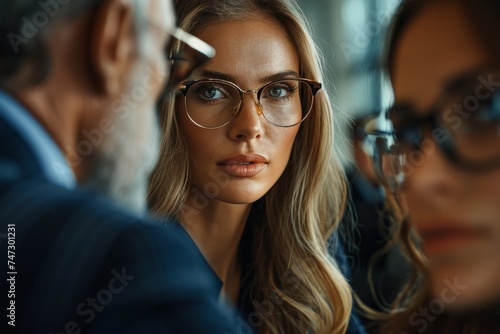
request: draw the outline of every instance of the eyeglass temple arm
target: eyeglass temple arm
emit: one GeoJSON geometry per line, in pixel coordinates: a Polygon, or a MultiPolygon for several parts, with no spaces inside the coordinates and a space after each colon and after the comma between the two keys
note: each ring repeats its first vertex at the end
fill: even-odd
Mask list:
{"type": "Polygon", "coordinates": [[[197,37],[190,34],[179,28],[173,28],[170,32],[170,34],[193,49],[199,52],[207,58],[212,58],[215,56],[216,52],[213,47],[197,37]]]}

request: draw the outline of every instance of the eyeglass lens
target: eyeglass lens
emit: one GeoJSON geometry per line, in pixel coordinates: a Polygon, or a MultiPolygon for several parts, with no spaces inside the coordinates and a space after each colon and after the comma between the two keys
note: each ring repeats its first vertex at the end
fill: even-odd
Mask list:
{"type": "Polygon", "coordinates": [[[445,96],[429,115],[422,117],[415,116],[415,112],[404,108],[393,107],[390,112],[394,125],[394,131],[375,133],[368,133],[366,137],[368,153],[372,156],[378,173],[385,181],[394,184],[401,184],[404,175],[408,176],[422,163],[424,159],[438,149],[454,164],[458,167],[474,171],[486,170],[500,167],[500,94],[496,93],[482,99],[472,99],[470,95],[466,95],[456,92],[445,96]]]}
{"type": "MultiPolygon", "coordinates": [[[[243,93],[233,84],[225,81],[211,80],[202,80],[191,85],[187,91],[185,98],[186,110],[192,121],[203,127],[214,128],[222,126],[230,122],[241,109],[243,93]]],[[[278,126],[292,126],[301,122],[307,115],[312,107],[313,99],[313,93],[310,86],[306,83],[295,79],[287,79],[268,83],[257,92],[259,106],[258,107],[268,122],[278,126]]]]}

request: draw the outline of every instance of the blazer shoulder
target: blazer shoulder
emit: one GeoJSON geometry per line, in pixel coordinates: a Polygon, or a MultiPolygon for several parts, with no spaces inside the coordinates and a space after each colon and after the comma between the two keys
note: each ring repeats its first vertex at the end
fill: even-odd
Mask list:
{"type": "Polygon", "coordinates": [[[208,303],[214,309],[219,289],[217,278],[184,230],[175,226],[171,221],[163,226],[146,218],[134,216],[107,199],[85,190],[68,190],[43,181],[31,179],[0,187],[0,225],[14,224],[16,231],[16,263],[19,274],[17,282],[19,309],[19,320],[31,328],[48,329],[57,328],[76,318],[84,329],[88,320],[93,326],[98,324],[87,317],[86,299],[99,297],[102,291],[123,291],[118,294],[112,294],[113,300],[100,315],[100,319],[107,319],[114,314],[127,314],[130,321],[142,321],[138,313],[160,309],[173,321],[186,324],[173,318],[180,315],[176,309],[181,305],[192,305],[187,310],[195,310],[200,303],[208,303]]]}

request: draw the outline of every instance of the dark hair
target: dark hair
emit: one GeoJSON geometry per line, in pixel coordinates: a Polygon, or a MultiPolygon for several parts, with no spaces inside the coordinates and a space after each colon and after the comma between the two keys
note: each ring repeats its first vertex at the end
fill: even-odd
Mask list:
{"type": "Polygon", "coordinates": [[[30,61],[35,65],[37,72],[32,79],[32,83],[42,80],[48,72],[50,63],[42,38],[44,32],[55,20],[77,16],[104,2],[104,0],[0,0],[0,85],[4,84],[7,80],[17,73],[23,65],[30,61]]]}
{"type": "MultiPolygon", "coordinates": [[[[500,41],[497,36],[500,31],[500,2],[496,0],[403,0],[393,19],[387,40],[385,62],[385,66],[390,78],[394,63],[394,53],[403,32],[412,21],[428,4],[435,3],[439,1],[453,3],[464,8],[468,16],[470,25],[476,32],[477,37],[485,48],[489,52],[494,63],[500,65],[500,41]]],[[[418,314],[420,308],[429,306],[433,300],[427,280],[427,275],[420,251],[414,243],[412,235],[412,230],[402,215],[394,196],[388,191],[388,205],[392,208],[396,218],[399,222],[398,235],[402,243],[403,248],[411,260],[414,272],[409,285],[400,295],[395,306],[396,310],[384,329],[382,333],[418,333],[422,332],[421,328],[410,322],[413,314],[418,314]]],[[[449,334],[498,333],[498,307],[488,307],[481,309],[469,310],[461,314],[442,313],[433,321],[428,323],[424,333],[449,334]]]]}

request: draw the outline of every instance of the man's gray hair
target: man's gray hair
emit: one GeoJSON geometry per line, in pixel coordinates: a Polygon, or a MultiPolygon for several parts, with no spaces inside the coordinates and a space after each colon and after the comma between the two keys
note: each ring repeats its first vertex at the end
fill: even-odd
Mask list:
{"type": "MultiPolygon", "coordinates": [[[[105,0],[0,0],[0,87],[12,76],[29,60],[33,61],[38,70],[36,77],[32,79],[33,83],[43,79],[46,75],[50,67],[50,61],[43,42],[42,36],[51,23],[58,20],[76,17],[94,9],[103,4],[105,0]]],[[[139,0],[128,0],[134,5],[135,21],[139,22],[144,19],[146,3],[139,4],[139,0]]]]}

